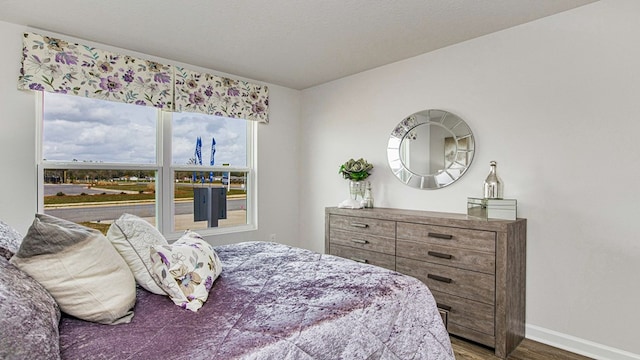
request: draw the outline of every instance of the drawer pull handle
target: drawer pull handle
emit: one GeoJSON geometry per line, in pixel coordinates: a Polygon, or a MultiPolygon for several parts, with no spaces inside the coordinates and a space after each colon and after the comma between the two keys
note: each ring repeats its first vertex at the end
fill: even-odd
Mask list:
{"type": "Polygon", "coordinates": [[[444,277],[438,275],[430,274],[428,274],[427,277],[434,280],[447,283],[451,283],[453,279],[444,277]]]}
{"type": "Polygon", "coordinates": [[[448,311],[450,312],[452,308],[450,307],[452,306],[445,305],[440,303],[436,303],[437,307],[443,310],[448,311]]]}
{"type": "Polygon", "coordinates": [[[451,259],[453,255],[441,253],[432,251],[428,251],[428,255],[439,258],[447,259],[451,259]]]}
{"type": "Polygon", "coordinates": [[[350,240],[355,243],[362,244],[368,244],[369,242],[367,240],[355,239],[350,240]]]}
{"type": "Polygon", "coordinates": [[[368,224],[360,223],[352,223],[350,224],[352,227],[363,228],[368,228],[369,226],[368,224]]]}
{"type": "Polygon", "coordinates": [[[428,235],[428,237],[443,239],[449,239],[449,240],[453,238],[453,236],[452,235],[436,233],[429,232],[428,235]]]}
{"type": "Polygon", "coordinates": [[[357,258],[351,257],[350,259],[357,262],[362,263],[368,264],[368,260],[364,259],[357,258]]]}

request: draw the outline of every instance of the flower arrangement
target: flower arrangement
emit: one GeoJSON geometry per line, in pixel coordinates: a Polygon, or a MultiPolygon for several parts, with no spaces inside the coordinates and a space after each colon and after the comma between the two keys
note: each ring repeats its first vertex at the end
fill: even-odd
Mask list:
{"type": "Polygon", "coordinates": [[[340,166],[339,173],[346,179],[356,181],[360,181],[366,179],[370,174],[369,172],[374,166],[362,158],[358,159],[359,160],[350,159],[346,162],[340,166]]]}

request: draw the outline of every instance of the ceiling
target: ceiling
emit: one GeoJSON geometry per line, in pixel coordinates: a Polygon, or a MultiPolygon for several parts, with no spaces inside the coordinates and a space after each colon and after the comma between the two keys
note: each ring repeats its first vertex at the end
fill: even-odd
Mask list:
{"type": "Polygon", "coordinates": [[[227,73],[296,89],[303,89],[404,59],[590,3],[597,0],[298,0],[192,0],[188,1],[120,0],[101,1],[95,0],[0,0],[0,20],[33,27],[227,73]]]}

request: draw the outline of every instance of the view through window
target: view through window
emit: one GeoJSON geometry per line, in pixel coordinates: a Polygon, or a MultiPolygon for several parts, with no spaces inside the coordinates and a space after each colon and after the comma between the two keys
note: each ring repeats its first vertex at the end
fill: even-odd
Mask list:
{"type": "Polygon", "coordinates": [[[124,213],[137,215],[158,226],[163,233],[179,232],[188,229],[214,229],[241,230],[252,226],[251,205],[253,165],[252,148],[254,124],[250,121],[198,114],[162,112],[154,108],[45,92],[43,96],[40,173],[41,211],[106,232],[111,223],[124,213]]]}
{"type": "Polygon", "coordinates": [[[250,176],[251,150],[248,121],[216,117],[193,113],[172,113],[172,159],[174,190],[174,207],[175,211],[174,226],[176,230],[199,229],[210,227],[226,227],[247,223],[247,202],[248,180],[250,176]],[[221,167],[229,171],[220,171],[221,167]]]}

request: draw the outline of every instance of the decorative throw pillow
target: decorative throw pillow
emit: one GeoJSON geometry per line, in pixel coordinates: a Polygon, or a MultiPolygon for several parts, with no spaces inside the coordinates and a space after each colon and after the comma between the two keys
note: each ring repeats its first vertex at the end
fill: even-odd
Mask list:
{"type": "Polygon", "coordinates": [[[0,256],[0,330],[0,359],[60,359],[58,326],[60,318],[60,311],[55,301],[47,291],[36,281],[25,273],[12,265],[4,258],[0,256]]]}
{"type": "Polygon", "coordinates": [[[153,273],[157,280],[175,304],[195,312],[203,305],[207,298],[214,281],[222,271],[222,265],[217,254],[211,245],[204,241],[201,236],[194,232],[189,231],[172,245],[152,245],[150,251],[153,273]]]}
{"type": "Polygon", "coordinates": [[[155,279],[151,274],[150,246],[155,245],[168,245],[167,241],[155,227],[145,220],[137,216],[125,213],[111,225],[107,233],[107,237],[126,262],[131,270],[137,283],[147,290],[155,294],[166,295],[166,292],[157,284],[155,279]]]}
{"type": "Polygon", "coordinates": [[[10,262],[28,274],[45,287],[57,302],[61,310],[80,319],[107,324],[127,323],[132,319],[136,296],[135,280],[128,266],[104,235],[97,231],[65,220],[42,214],[37,214],[17,253],[11,258],[10,262]]]}
{"type": "Polygon", "coordinates": [[[3,257],[8,260],[18,251],[20,244],[22,240],[22,235],[15,230],[4,222],[0,221],[0,257],[3,257]]]}

